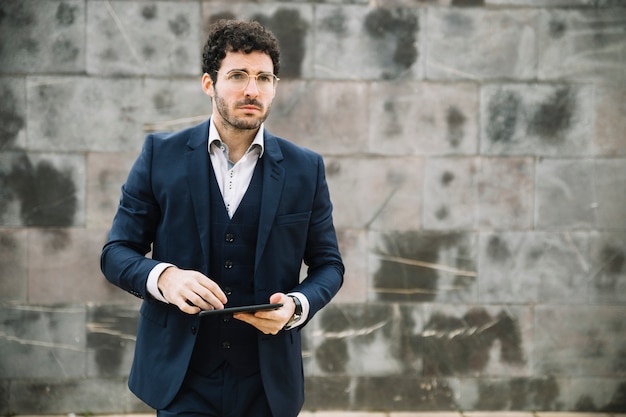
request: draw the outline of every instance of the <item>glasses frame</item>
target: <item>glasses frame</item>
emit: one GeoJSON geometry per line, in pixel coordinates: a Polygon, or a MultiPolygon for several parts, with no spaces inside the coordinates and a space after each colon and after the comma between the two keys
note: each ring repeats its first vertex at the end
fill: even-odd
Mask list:
{"type": "MultiPolygon", "coordinates": [[[[270,76],[274,78],[272,85],[272,92],[274,92],[280,80],[276,75],[270,72],[262,72],[255,75],[247,73],[246,71],[240,70],[232,70],[225,73],[225,77],[226,82],[233,82],[228,77],[234,73],[237,74],[242,74],[247,76],[247,81],[244,86],[243,83],[241,88],[237,88],[231,85],[231,87],[236,91],[243,91],[249,86],[251,78],[254,78],[257,88],[259,92],[263,92],[257,80],[258,76],[270,76]]],[[[215,73],[219,75],[220,71],[215,69],[215,73]]]]}

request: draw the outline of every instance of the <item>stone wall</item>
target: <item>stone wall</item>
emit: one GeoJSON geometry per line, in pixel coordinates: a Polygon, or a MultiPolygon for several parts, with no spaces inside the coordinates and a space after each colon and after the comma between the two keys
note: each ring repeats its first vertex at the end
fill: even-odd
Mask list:
{"type": "Polygon", "coordinates": [[[345,286],[337,297],[305,330],[306,410],[626,410],[626,1],[620,0],[364,0],[259,2],[103,0],[2,0],[0,12],[0,414],[147,411],[126,389],[136,329],[138,301],[107,283],[99,272],[99,256],[127,173],[148,131],[178,129],[205,119],[211,106],[200,90],[200,52],[207,24],[224,15],[257,19],[275,31],[283,49],[281,80],[268,129],[324,154],[342,252],[347,266],[345,286]]]}

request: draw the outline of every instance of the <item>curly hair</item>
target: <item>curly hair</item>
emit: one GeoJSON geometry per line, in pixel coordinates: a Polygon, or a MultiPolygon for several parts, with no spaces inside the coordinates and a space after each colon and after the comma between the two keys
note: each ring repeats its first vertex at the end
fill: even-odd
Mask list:
{"type": "Polygon", "coordinates": [[[277,40],[273,34],[259,23],[254,21],[248,22],[222,19],[213,24],[210,28],[208,39],[204,47],[202,68],[203,72],[209,74],[215,83],[216,79],[216,73],[219,69],[222,61],[226,56],[227,52],[242,52],[247,54],[256,51],[268,54],[272,61],[275,75],[279,75],[280,65],[280,52],[277,40]]]}

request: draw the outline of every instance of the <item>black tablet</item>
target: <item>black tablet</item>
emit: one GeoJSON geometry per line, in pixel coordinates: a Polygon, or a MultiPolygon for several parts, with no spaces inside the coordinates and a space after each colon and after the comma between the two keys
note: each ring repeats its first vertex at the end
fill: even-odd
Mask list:
{"type": "Polygon", "coordinates": [[[198,315],[202,316],[217,315],[231,313],[239,313],[243,312],[248,313],[265,310],[269,310],[278,309],[284,305],[280,303],[275,304],[263,304],[251,305],[235,307],[227,307],[223,309],[205,310],[201,311],[198,315]]]}

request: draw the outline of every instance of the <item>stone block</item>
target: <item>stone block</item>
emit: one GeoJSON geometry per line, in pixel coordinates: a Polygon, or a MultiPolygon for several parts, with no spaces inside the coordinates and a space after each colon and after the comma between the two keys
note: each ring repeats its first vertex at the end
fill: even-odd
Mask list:
{"type": "Polygon", "coordinates": [[[273,133],[322,154],[328,155],[361,153],[368,148],[368,91],[366,83],[354,83],[293,81],[279,84],[276,97],[274,101],[271,114],[267,122],[267,128],[273,133]]]}
{"type": "Polygon", "coordinates": [[[623,114],[626,114],[626,87],[621,88],[611,84],[611,86],[599,84],[595,86],[594,124],[592,144],[592,153],[596,155],[622,156],[626,155],[626,119],[623,114]]]}
{"type": "Polygon", "coordinates": [[[27,98],[28,113],[37,116],[29,119],[28,130],[28,146],[30,150],[63,152],[92,151],[131,151],[140,149],[143,135],[142,82],[139,78],[134,79],[130,78],[121,79],[86,77],[34,77],[27,80],[28,97],[27,98]]]}
{"type": "Polygon", "coordinates": [[[206,40],[209,26],[220,18],[233,18],[257,21],[273,32],[279,43],[281,51],[279,77],[283,80],[299,78],[313,78],[314,51],[318,42],[313,24],[314,9],[317,5],[300,2],[249,2],[245,1],[225,2],[210,2],[204,1],[202,10],[204,33],[202,37],[202,45],[206,40]]]}
{"type": "Polygon", "coordinates": [[[211,99],[202,91],[200,77],[190,79],[165,79],[147,78],[144,82],[143,106],[145,116],[144,131],[174,131],[197,124],[207,119],[211,114],[211,99]]]}
{"type": "MultiPolygon", "coordinates": [[[[550,376],[546,377],[511,378],[503,377],[494,378],[484,377],[461,379],[461,396],[460,407],[465,410],[477,410],[472,412],[462,414],[474,417],[493,415],[506,417],[511,416],[533,416],[541,415],[534,410],[557,410],[563,408],[563,391],[567,384],[567,380],[550,376]]],[[[570,416],[566,414],[561,417],[570,416]]]]}
{"type": "Polygon", "coordinates": [[[370,144],[369,149],[377,154],[394,155],[444,155],[475,154],[478,147],[478,91],[476,85],[465,83],[445,84],[406,82],[380,82],[370,84],[370,134],[370,144]]]}
{"type": "MultiPolygon", "coordinates": [[[[350,400],[353,394],[353,378],[347,375],[340,376],[334,375],[332,376],[307,376],[305,379],[305,402],[303,408],[305,410],[318,410],[322,409],[331,410],[350,410],[350,400]]],[[[318,413],[319,412],[315,412],[315,417],[318,413]]]]}
{"type": "Polygon", "coordinates": [[[28,232],[28,244],[29,262],[28,266],[29,284],[29,301],[35,303],[84,303],[92,301],[97,302],[133,302],[135,298],[107,282],[99,269],[99,255],[106,238],[107,231],[102,229],[88,229],[68,228],[66,229],[33,229],[28,232]]]}
{"type": "Polygon", "coordinates": [[[134,153],[98,153],[92,152],[87,154],[86,215],[86,223],[88,228],[98,228],[103,229],[110,228],[114,216],[117,210],[121,194],[121,187],[125,182],[131,167],[138,156],[134,153]]]}
{"type": "Polygon", "coordinates": [[[0,153],[0,197],[0,221],[3,226],[66,227],[84,225],[85,191],[84,187],[85,169],[85,160],[83,155],[67,153],[26,153],[18,150],[0,153]]]}
{"type": "MultiPolygon", "coordinates": [[[[15,77],[0,77],[0,96],[2,99],[0,102],[0,151],[15,149],[24,148],[26,144],[26,97],[25,78],[15,77]]],[[[0,11],[2,6],[0,4],[0,11]]]]}
{"type": "Polygon", "coordinates": [[[20,414],[33,413],[41,414],[62,413],[101,414],[115,410],[126,410],[129,399],[128,391],[125,379],[78,379],[68,377],[61,379],[37,380],[17,380],[11,384],[10,406],[20,414]]]}
{"type": "Polygon", "coordinates": [[[593,88],[589,85],[553,84],[491,84],[481,87],[481,145],[480,154],[505,155],[583,156],[589,153],[593,128],[593,88]]]}
{"type": "Polygon", "coordinates": [[[412,8],[381,8],[361,6],[354,6],[349,9],[338,5],[322,5],[316,6],[315,35],[316,33],[314,74],[317,79],[354,80],[398,79],[421,79],[423,75],[423,49],[420,44],[421,29],[424,25],[420,9],[412,8]]]}
{"type": "MultiPolygon", "coordinates": [[[[532,308],[523,306],[465,304],[424,304],[421,308],[407,307],[402,310],[406,322],[403,331],[405,358],[405,362],[420,370],[420,376],[437,378],[448,377],[468,378],[479,375],[486,379],[491,377],[512,378],[520,378],[531,374],[534,323],[532,308]]],[[[462,391],[456,391],[459,396],[462,391]]]]}
{"type": "Polygon", "coordinates": [[[543,305],[535,307],[535,336],[533,356],[533,372],[537,374],[571,377],[626,377],[626,368],[624,354],[626,350],[625,326],[624,317],[626,313],[624,306],[581,306],[543,305]]]}
{"type": "Polygon", "coordinates": [[[87,13],[87,34],[89,41],[87,56],[87,73],[92,74],[107,74],[150,75],[168,76],[173,75],[201,75],[200,24],[200,5],[195,2],[179,2],[169,1],[159,2],[127,1],[90,1],[87,13]]]}
{"type": "Polygon", "coordinates": [[[433,8],[428,10],[427,24],[428,32],[426,51],[426,78],[439,80],[456,79],[486,80],[503,78],[534,79],[536,70],[536,38],[537,12],[531,9],[519,9],[511,10],[503,9],[487,10],[476,8],[461,9],[449,8],[433,8]]]}
{"type": "Polygon", "coordinates": [[[82,73],[85,69],[85,14],[86,2],[82,0],[47,1],[42,3],[36,0],[10,0],[0,3],[0,38],[3,42],[0,46],[0,72],[9,73],[41,73],[45,72],[66,73],[82,73]]]}
{"type": "Polygon", "coordinates": [[[20,229],[0,229],[0,302],[27,302],[28,281],[27,270],[27,234],[26,230],[20,229]]]}
{"type": "Polygon", "coordinates": [[[337,228],[370,228],[374,230],[419,230],[421,225],[421,195],[422,159],[414,157],[399,158],[330,157],[326,158],[326,173],[331,195],[334,205],[334,220],[337,228]]]}
{"type": "Polygon", "coordinates": [[[539,19],[538,40],[538,75],[540,79],[547,80],[561,79],[605,81],[613,82],[626,80],[626,45],[623,28],[626,21],[626,9],[622,8],[601,10],[578,10],[548,9],[541,11],[539,19]]]}
{"type": "Polygon", "coordinates": [[[360,409],[369,410],[431,410],[458,410],[454,393],[459,386],[454,379],[449,379],[422,378],[414,376],[395,376],[393,377],[366,377],[358,378],[355,390],[355,402],[360,409]]]}
{"type": "Polygon", "coordinates": [[[368,239],[368,233],[362,230],[346,229],[337,230],[339,247],[346,270],[343,285],[333,302],[346,303],[366,302],[368,299],[369,282],[368,265],[365,261],[367,259],[368,249],[367,245],[368,239]]]}
{"type": "MultiPolygon", "coordinates": [[[[2,305],[0,309],[0,335],[0,349],[3,353],[0,357],[0,374],[5,378],[19,379],[28,378],[72,378],[85,376],[85,308],[81,306],[42,307],[31,305],[2,305]]],[[[11,387],[12,392],[16,381],[12,380],[11,387]]]]}
{"type": "Polygon", "coordinates": [[[474,229],[480,227],[503,229],[524,229],[532,226],[533,206],[533,161],[528,158],[431,158],[425,161],[424,184],[424,193],[427,197],[424,201],[424,229],[445,230],[474,229]]]}
{"type": "Polygon", "coordinates": [[[89,377],[127,377],[130,371],[134,352],[139,312],[136,305],[108,305],[91,305],[87,307],[86,337],[87,353],[87,373],[89,377]]]}
{"type": "Polygon", "coordinates": [[[370,299],[387,302],[393,301],[400,302],[477,302],[476,262],[477,254],[477,237],[474,233],[406,231],[388,231],[386,232],[370,232],[370,240],[369,266],[371,278],[370,299]]]}
{"type": "Polygon", "coordinates": [[[569,232],[517,232],[485,233],[480,237],[479,274],[480,301],[490,303],[537,303],[544,302],[568,304],[585,304],[589,299],[589,283],[588,234],[584,232],[569,232]]]}
{"type": "Polygon", "coordinates": [[[626,161],[622,159],[575,159],[553,160],[545,159],[538,162],[536,169],[536,223],[538,228],[589,228],[626,229],[626,218],[624,214],[626,207],[626,194],[618,190],[624,190],[626,183],[626,161]]]}
{"type": "Polygon", "coordinates": [[[330,304],[316,316],[317,331],[310,339],[310,346],[313,357],[310,375],[350,375],[351,377],[367,375],[393,375],[403,373],[407,364],[403,363],[402,343],[399,342],[404,321],[397,308],[390,305],[369,303],[370,304],[330,304]]]}
{"type": "Polygon", "coordinates": [[[626,233],[622,232],[593,232],[590,238],[590,269],[589,273],[590,285],[590,302],[600,304],[626,304],[626,233]]]}

